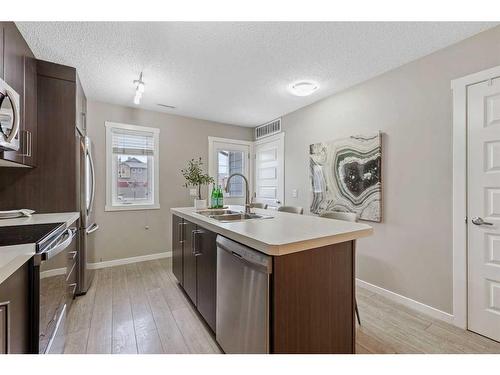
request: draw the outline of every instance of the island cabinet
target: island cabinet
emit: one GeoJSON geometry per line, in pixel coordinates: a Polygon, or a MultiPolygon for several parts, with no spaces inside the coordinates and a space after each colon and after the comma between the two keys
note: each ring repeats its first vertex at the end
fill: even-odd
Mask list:
{"type": "Polygon", "coordinates": [[[200,227],[189,221],[173,215],[172,222],[172,272],[188,296],[210,328],[215,332],[216,304],[216,264],[217,260],[216,239],[217,234],[206,229],[200,227]]]}
{"type": "Polygon", "coordinates": [[[294,253],[273,257],[273,266],[271,300],[271,353],[306,354],[320,353],[327,354],[353,354],[355,350],[355,323],[354,319],[355,297],[354,275],[355,241],[348,241],[294,253]]]}
{"type": "Polygon", "coordinates": [[[29,262],[27,262],[0,284],[0,354],[23,354],[30,353],[31,346],[30,333],[30,313],[31,309],[30,300],[30,271],[29,262]]]}

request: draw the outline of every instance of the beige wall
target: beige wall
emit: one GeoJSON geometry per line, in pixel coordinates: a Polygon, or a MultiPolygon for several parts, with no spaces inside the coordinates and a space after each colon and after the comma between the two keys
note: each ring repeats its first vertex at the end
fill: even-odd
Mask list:
{"type": "Polygon", "coordinates": [[[192,200],[186,188],[182,187],[183,178],[179,171],[189,159],[201,156],[206,164],[208,160],[208,136],[214,136],[246,140],[252,140],[253,129],[227,125],[206,121],[91,101],[88,104],[88,135],[92,138],[95,148],[96,180],[97,180],[95,205],[96,211],[96,222],[101,226],[95,237],[95,253],[90,255],[90,262],[104,261],[170,251],[171,247],[171,207],[186,206],[192,205],[192,200]],[[105,202],[105,121],[109,121],[160,128],[160,210],[126,211],[104,212],[105,202]]]}
{"type": "Polygon", "coordinates": [[[447,312],[452,313],[452,93],[450,87],[450,80],[500,64],[500,26],[443,50],[411,63],[336,95],[284,116],[282,122],[285,133],[285,199],[287,204],[309,206],[311,200],[308,163],[308,144],[375,130],[383,131],[383,180],[384,194],[383,211],[384,221],[380,224],[374,223],[375,236],[358,242],[357,276],[363,280],[447,312]],[[292,189],[300,190],[297,198],[292,198],[292,189]]]}

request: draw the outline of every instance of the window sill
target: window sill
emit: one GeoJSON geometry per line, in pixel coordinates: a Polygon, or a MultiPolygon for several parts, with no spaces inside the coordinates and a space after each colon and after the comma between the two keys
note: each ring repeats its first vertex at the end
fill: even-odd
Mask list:
{"type": "Polygon", "coordinates": [[[121,211],[125,211],[146,210],[153,210],[160,209],[160,205],[158,204],[150,204],[146,205],[130,205],[110,206],[106,205],[104,212],[121,211]]]}

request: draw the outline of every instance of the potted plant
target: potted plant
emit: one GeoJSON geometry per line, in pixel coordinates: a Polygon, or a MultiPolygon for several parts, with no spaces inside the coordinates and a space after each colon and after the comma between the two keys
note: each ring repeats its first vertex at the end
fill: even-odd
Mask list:
{"type": "Polygon", "coordinates": [[[202,167],[203,163],[201,157],[197,159],[191,159],[185,169],[181,169],[182,174],[186,180],[186,183],[183,185],[187,188],[192,186],[197,188],[197,199],[194,200],[194,207],[197,209],[203,209],[207,207],[207,201],[202,199],[201,187],[209,184],[214,183],[214,179],[204,172],[202,167]]]}

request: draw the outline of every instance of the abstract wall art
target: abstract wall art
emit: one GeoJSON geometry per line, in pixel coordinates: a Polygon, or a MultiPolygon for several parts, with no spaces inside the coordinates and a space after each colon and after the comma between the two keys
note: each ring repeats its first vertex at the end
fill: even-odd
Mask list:
{"type": "Polygon", "coordinates": [[[310,209],[312,213],[320,214],[325,211],[333,211],[352,212],[356,213],[358,219],[379,222],[381,221],[382,188],[381,173],[382,150],[381,143],[381,132],[377,133],[353,136],[346,138],[325,142],[310,145],[310,175],[313,197],[310,209]]]}

